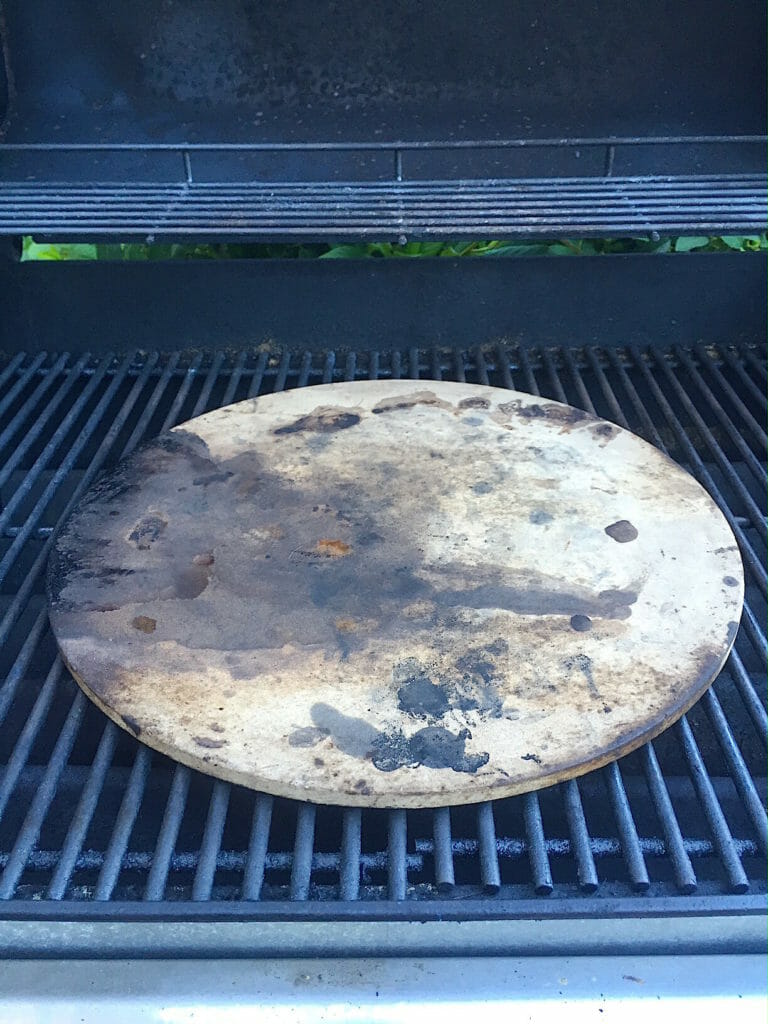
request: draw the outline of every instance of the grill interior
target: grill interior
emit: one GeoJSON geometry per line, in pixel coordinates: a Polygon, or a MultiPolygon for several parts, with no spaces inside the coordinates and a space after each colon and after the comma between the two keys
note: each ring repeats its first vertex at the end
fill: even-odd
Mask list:
{"type": "Polygon", "coordinates": [[[218,902],[258,915],[276,901],[326,901],[324,905],[495,897],[500,913],[514,914],[516,902],[537,897],[544,916],[552,895],[594,907],[601,897],[704,895],[715,906],[725,895],[765,892],[768,830],[764,801],[768,720],[764,703],[766,645],[766,352],[748,345],[659,349],[533,348],[293,353],[264,345],[258,349],[226,352],[18,355],[6,359],[0,374],[0,594],[0,899],[44,913],[69,900],[98,907],[100,901],[185,902],[218,902]],[[661,448],[698,478],[722,508],[741,547],[747,582],[745,611],[734,649],[715,685],[679,724],[620,763],[537,794],[439,811],[362,811],[302,804],[257,794],[200,775],[148,750],[108,721],[80,692],[59,659],[48,626],[43,581],[54,528],[99,471],[144,440],[194,415],[250,396],[318,383],[378,377],[464,380],[526,391],[577,406],[627,427],[661,448]]]}

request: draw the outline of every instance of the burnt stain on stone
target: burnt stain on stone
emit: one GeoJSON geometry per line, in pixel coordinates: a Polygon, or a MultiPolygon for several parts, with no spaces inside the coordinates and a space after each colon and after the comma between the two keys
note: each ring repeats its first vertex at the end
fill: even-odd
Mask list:
{"type": "Polygon", "coordinates": [[[593,419],[584,411],[557,403],[523,403],[519,399],[498,405],[499,411],[508,416],[515,415],[524,420],[542,419],[558,425],[567,430],[586,421],[593,419]]]}
{"type": "Polygon", "coordinates": [[[521,759],[525,761],[529,761],[541,766],[542,760],[537,754],[531,752],[521,755],[521,759]]]}
{"type": "Polygon", "coordinates": [[[398,704],[400,710],[409,715],[422,718],[441,717],[451,710],[451,702],[443,687],[434,683],[426,674],[418,673],[406,679],[397,690],[398,704]]]}
{"type": "Polygon", "coordinates": [[[487,398],[479,397],[469,397],[464,399],[463,399],[458,403],[458,407],[460,410],[473,409],[490,409],[490,402],[487,398]]]}
{"type": "Polygon", "coordinates": [[[149,514],[142,518],[128,535],[128,539],[133,543],[138,550],[149,550],[153,544],[167,528],[168,524],[167,520],[157,514],[149,514]]]}
{"type": "Polygon", "coordinates": [[[210,473],[206,475],[195,477],[192,481],[192,486],[201,486],[206,487],[212,484],[225,482],[234,474],[230,471],[219,471],[210,473]]]}
{"type": "Polygon", "coordinates": [[[542,509],[535,509],[529,513],[529,522],[534,525],[546,525],[553,522],[554,518],[552,514],[542,509]]]}
{"type": "Polygon", "coordinates": [[[490,493],[494,490],[494,485],[487,481],[481,481],[473,485],[472,489],[474,494],[481,496],[490,493]]]}
{"type": "Polygon", "coordinates": [[[578,632],[585,632],[591,630],[593,624],[591,618],[585,615],[577,614],[571,617],[570,622],[571,628],[578,632]]]}
{"type": "Polygon", "coordinates": [[[615,541],[619,543],[627,543],[635,540],[638,536],[638,531],[634,525],[627,520],[620,520],[605,527],[604,532],[615,541]]]}
{"type": "Polygon", "coordinates": [[[192,737],[194,743],[198,746],[208,749],[218,749],[226,745],[228,741],[221,739],[216,739],[209,737],[199,736],[192,737]]]}
{"type": "Polygon", "coordinates": [[[433,392],[428,391],[414,392],[406,397],[397,396],[380,400],[371,410],[374,415],[403,411],[408,411],[418,406],[431,406],[453,411],[453,406],[444,400],[437,397],[433,392]]]}
{"type": "Polygon", "coordinates": [[[433,769],[450,769],[459,773],[474,773],[488,762],[490,755],[486,752],[471,754],[466,753],[466,742],[472,735],[466,728],[454,733],[441,726],[428,726],[413,734],[409,739],[399,732],[383,734],[375,741],[372,762],[377,769],[384,772],[392,772],[404,767],[425,767],[433,769]]]}
{"type": "Polygon", "coordinates": [[[136,629],[146,634],[150,634],[154,632],[156,628],[156,621],[154,618],[144,615],[140,615],[133,618],[131,621],[132,626],[136,629]]]}
{"type": "Polygon", "coordinates": [[[313,747],[328,736],[328,730],[312,726],[297,728],[288,736],[288,746],[306,748],[313,747]]]}
{"type": "Polygon", "coordinates": [[[590,427],[590,432],[595,439],[605,441],[611,440],[619,433],[619,428],[607,422],[601,422],[590,427]]]}
{"type": "Polygon", "coordinates": [[[370,760],[378,770],[389,773],[405,767],[425,767],[435,769],[448,769],[462,773],[473,773],[488,762],[490,756],[486,751],[473,754],[466,752],[466,742],[472,735],[467,728],[455,733],[442,726],[430,725],[419,730],[409,737],[399,730],[381,731],[361,719],[345,715],[329,705],[317,702],[311,709],[312,720],[318,728],[327,729],[333,744],[344,753],[362,760],[370,760]]]}
{"type": "Polygon", "coordinates": [[[300,417],[288,425],[278,428],[273,431],[274,436],[282,436],[305,432],[327,434],[351,428],[361,423],[361,415],[348,410],[332,407],[322,407],[317,409],[312,413],[300,417]]]}
{"type": "Polygon", "coordinates": [[[595,682],[593,674],[593,668],[591,659],[587,654],[580,653],[566,658],[563,664],[566,669],[571,670],[575,669],[581,672],[585,678],[591,696],[596,699],[602,699],[600,692],[595,682]]]}
{"type": "Polygon", "coordinates": [[[431,673],[414,658],[406,659],[393,667],[393,681],[397,687],[399,709],[412,717],[428,719],[442,718],[450,712],[477,712],[481,718],[498,718],[502,716],[503,704],[495,682],[498,672],[494,658],[508,650],[507,641],[499,640],[486,646],[468,651],[456,660],[452,669],[442,674],[431,673]]]}
{"type": "Polygon", "coordinates": [[[735,578],[727,575],[723,577],[723,582],[726,586],[731,587],[735,587],[739,585],[739,581],[735,578]]]}

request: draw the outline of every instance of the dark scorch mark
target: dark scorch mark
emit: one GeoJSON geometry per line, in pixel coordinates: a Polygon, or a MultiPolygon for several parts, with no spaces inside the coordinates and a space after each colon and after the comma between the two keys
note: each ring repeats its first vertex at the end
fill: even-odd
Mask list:
{"type": "Polygon", "coordinates": [[[485,647],[471,650],[456,660],[452,670],[433,679],[426,668],[415,658],[406,659],[393,667],[393,681],[397,686],[398,706],[404,713],[417,718],[440,718],[451,712],[477,712],[483,717],[501,717],[503,704],[495,682],[498,672],[494,657],[507,652],[507,642],[501,639],[485,647]]]}
{"type": "Polygon", "coordinates": [[[292,423],[274,430],[273,435],[280,436],[303,432],[318,433],[331,433],[353,427],[360,423],[361,419],[360,415],[342,409],[326,408],[321,408],[310,414],[300,417],[292,423]]]}
{"type": "Polygon", "coordinates": [[[532,511],[529,515],[529,522],[534,525],[545,525],[551,523],[554,517],[548,512],[544,510],[538,509],[532,511]]]}
{"type": "Polygon", "coordinates": [[[129,535],[128,538],[135,545],[138,550],[149,550],[154,543],[167,527],[167,521],[158,515],[149,514],[139,521],[129,535]]]}
{"type": "Polygon", "coordinates": [[[448,769],[461,773],[474,773],[489,761],[488,752],[472,754],[466,752],[466,741],[472,737],[470,731],[464,728],[456,734],[441,726],[428,726],[407,737],[400,730],[380,731],[363,720],[344,715],[329,705],[317,702],[311,709],[312,720],[317,727],[328,731],[335,746],[342,752],[361,759],[369,759],[379,771],[392,772],[404,767],[425,767],[435,769],[448,769]]]}
{"type": "Polygon", "coordinates": [[[588,655],[582,654],[569,657],[564,661],[564,667],[570,670],[576,669],[581,671],[587,683],[591,696],[597,699],[601,699],[601,694],[594,680],[592,669],[592,662],[588,655]]]}
{"type": "Polygon", "coordinates": [[[591,630],[592,626],[592,621],[590,617],[585,615],[578,614],[571,616],[570,623],[571,627],[576,631],[583,632],[591,630]]]}
{"type": "Polygon", "coordinates": [[[604,531],[608,536],[619,543],[627,543],[635,540],[638,536],[638,532],[632,523],[627,520],[620,520],[606,527],[604,531]]]}

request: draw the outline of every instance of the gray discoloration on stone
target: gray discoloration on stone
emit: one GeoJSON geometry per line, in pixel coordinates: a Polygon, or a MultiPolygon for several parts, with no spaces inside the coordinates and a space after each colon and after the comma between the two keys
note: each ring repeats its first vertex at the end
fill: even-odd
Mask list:
{"type": "Polygon", "coordinates": [[[474,385],[391,381],[304,388],[247,402],[204,416],[147,444],[96,482],[59,534],[48,574],[51,620],[66,661],[87,693],[117,722],[160,750],[212,774],[276,794],[328,802],[382,806],[429,806],[480,800],[530,789],[578,774],[636,746],[683,712],[716,674],[733,639],[744,590],[738,552],[720,513],[698,484],[653,448],[619,428],[557,403],[474,385]]]}
{"type": "Polygon", "coordinates": [[[635,540],[638,536],[638,531],[634,525],[627,520],[618,520],[605,528],[605,533],[611,538],[619,543],[627,543],[635,540]]]}

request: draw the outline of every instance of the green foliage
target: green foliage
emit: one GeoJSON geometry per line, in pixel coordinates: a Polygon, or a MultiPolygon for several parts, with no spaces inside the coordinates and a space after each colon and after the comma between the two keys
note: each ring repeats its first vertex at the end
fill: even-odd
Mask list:
{"type": "Polygon", "coordinates": [[[433,258],[477,257],[492,258],[529,256],[600,255],[629,253],[710,252],[735,251],[744,252],[768,249],[768,235],[748,236],[691,236],[653,240],[645,238],[588,239],[560,239],[535,242],[503,241],[440,242],[370,243],[336,245],[318,244],[147,244],[129,243],[99,244],[61,244],[39,243],[26,236],[23,241],[22,260],[91,260],[264,259],[298,259],[433,258]]]}

